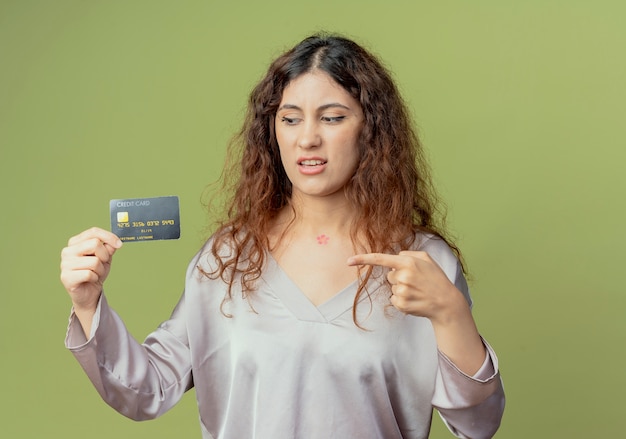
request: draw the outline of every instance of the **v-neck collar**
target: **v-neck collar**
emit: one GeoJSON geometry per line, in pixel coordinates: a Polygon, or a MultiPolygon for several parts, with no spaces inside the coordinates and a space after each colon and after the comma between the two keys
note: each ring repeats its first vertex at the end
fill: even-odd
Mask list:
{"type": "MultiPolygon", "coordinates": [[[[268,286],[290,312],[299,320],[322,323],[329,323],[336,319],[347,311],[351,311],[354,304],[354,300],[358,287],[358,281],[355,280],[319,306],[314,305],[304,293],[286,273],[270,253],[267,253],[266,266],[262,276],[268,286]]],[[[379,279],[381,272],[380,267],[375,267],[372,276],[372,280],[367,284],[371,292],[378,288],[380,283],[379,279]]],[[[364,293],[358,302],[366,299],[368,294],[364,293]]]]}

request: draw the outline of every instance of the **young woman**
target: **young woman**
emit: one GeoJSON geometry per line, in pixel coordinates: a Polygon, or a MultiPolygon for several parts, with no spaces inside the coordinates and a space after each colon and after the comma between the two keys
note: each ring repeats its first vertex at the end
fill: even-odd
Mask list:
{"type": "Polygon", "coordinates": [[[114,254],[122,242],[111,233],[94,227],[72,238],[62,253],[61,279],[72,300],[73,310],[66,342],[105,401],[121,413],[135,420],[155,418],[173,406],[190,387],[195,386],[204,438],[427,438],[434,406],[454,434],[463,438],[490,438],[498,428],[504,408],[504,396],[495,353],[479,335],[470,311],[471,302],[458,251],[443,230],[426,163],[406,108],[391,78],[375,57],[354,42],[338,36],[317,35],[309,37],[274,61],[251,95],[244,125],[230,152],[237,166],[227,169],[225,184],[233,191],[225,220],[188,266],[185,291],[171,317],[140,344],[133,340],[101,291],[114,254]]]}

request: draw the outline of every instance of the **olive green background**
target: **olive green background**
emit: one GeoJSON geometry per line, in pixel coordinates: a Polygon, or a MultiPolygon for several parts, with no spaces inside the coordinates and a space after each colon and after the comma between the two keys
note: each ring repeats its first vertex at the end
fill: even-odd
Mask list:
{"type": "MultiPolygon", "coordinates": [[[[70,438],[200,437],[193,390],[172,411],[156,421],[136,423],[117,414],[103,403],[63,344],[70,303],[58,279],[60,252],[69,237],[92,225],[108,228],[108,199],[178,194],[181,202],[182,237],[178,241],[126,244],[116,256],[107,287],[109,300],[140,340],[169,314],[183,287],[185,266],[206,237],[206,217],[201,201],[206,185],[219,178],[227,140],[240,124],[248,93],[274,56],[312,32],[323,29],[350,35],[381,56],[393,72],[412,110],[431,160],[438,186],[449,207],[449,222],[470,265],[477,325],[498,352],[508,400],[499,438],[618,438],[625,408],[626,326],[624,287],[624,218],[626,111],[626,3],[618,0],[580,1],[370,1],[362,0],[298,2],[267,0],[255,2],[171,1],[0,0],[0,263],[0,377],[0,436],[7,438],[63,437],[70,438]]],[[[435,418],[432,438],[451,437],[435,418]]]]}

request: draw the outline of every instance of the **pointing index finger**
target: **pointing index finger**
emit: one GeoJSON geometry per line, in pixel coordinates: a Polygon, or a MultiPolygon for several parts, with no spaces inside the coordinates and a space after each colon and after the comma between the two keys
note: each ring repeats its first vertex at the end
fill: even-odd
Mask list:
{"type": "Polygon", "coordinates": [[[393,255],[381,253],[371,253],[367,254],[354,255],[347,260],[349,266],[364,265],[383,266],[389,268],[395,268],[393,269],[401,268],[402,264],[402,258],[398,257],[397,255],[393,255]]]}

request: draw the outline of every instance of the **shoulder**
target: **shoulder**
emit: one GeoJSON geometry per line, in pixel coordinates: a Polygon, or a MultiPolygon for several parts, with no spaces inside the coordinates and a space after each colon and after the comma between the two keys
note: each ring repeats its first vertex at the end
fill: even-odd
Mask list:
{"type": "Polygon", "coordinates": [[[219,265],[219,258],[227,257],[233,251],[230,247],[224,244],[216,246],[215,235],[211,235],[196,253],[189,263],[187,271],[187,276],[193,275],[193,273],[198,271],[207,273],[215,271],[219,265]]]}
{"type": "Polygon", "coordinates": [[[218,277],[222,277],[222,273],[227,266],[234,268],[238,271],[242,264],[250,263],[251,255],[254,246],[248,242],[249,238],[241,230],[238,234],[233,235],[229,228],[222,228],[209,237],[190,262],[188,268],[188,277],[194,271],[204,273],[219,273],[218,277]]]}
{"type": "Polygon", "coordinates": [[[431,234],[417,233],[415,242],[413,246],[413,250],[426,252],[442,269],[451,280],[454,281],[458,273],[460,266],[458,258],[446,242],[441,237],[431,234]]]}
{"type": "Polygon", "coordinates": [[[220,258],[222,254],[220,247],[214,247],[215,242],[214,237],[210,237],[199,249],[190,261],[187,267],[185,279],[185,295],[187,299],[187,304],[193,303],[196,306],[201,303],[208,304],[210,309],[215,309],[228,292],[228,285],[223,274],[224,268],[224,264],[220,258]]]}

